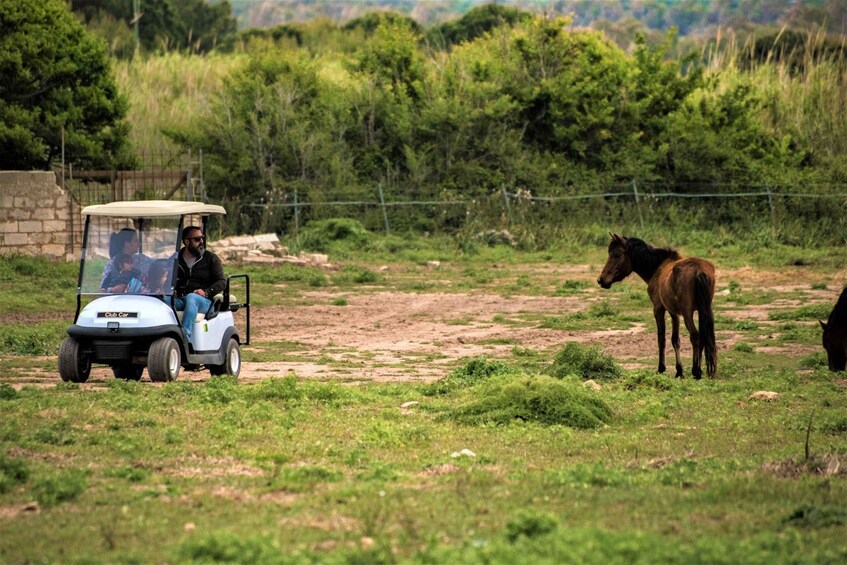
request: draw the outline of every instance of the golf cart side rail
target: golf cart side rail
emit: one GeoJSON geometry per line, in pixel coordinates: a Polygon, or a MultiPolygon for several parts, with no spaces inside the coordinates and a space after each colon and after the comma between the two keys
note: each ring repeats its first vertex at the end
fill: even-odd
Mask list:
{"type": "Polygon", "coordinates": [[[233,312],[241,307],[245,307],[246,321],[246,333],[244,345],[250,345],[250,286],[249,275],[245,274],[234,274],[227,277],[225,293],[228,302],[225,306],[233,312]],[[246,301],[242,303],[232,304],[229,303],[231,279],[241,278],[245,279],[246,285],[246,301]]]}

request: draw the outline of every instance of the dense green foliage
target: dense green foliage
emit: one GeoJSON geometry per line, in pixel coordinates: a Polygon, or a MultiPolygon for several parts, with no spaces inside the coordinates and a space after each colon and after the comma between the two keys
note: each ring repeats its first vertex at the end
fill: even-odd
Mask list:
{"type": "Polygon", "coordinates": [[[67,10],[63,0],[0,0],[0,169],[13,170],[48,169],[60,155],[64,144],[65,158],[80,165],[127,167],[135,160],[128,147],[129,126],[125,120],[127,105],[125,96],[118,92],[104,45],[83,27],[67,10]]]}
{"type": "MultiPolygon", "coordinates": [[[[403,20],[382,17],[365,46],[330,75],[324,63],[303,51],[271,47],[255,53],[243,67],[231,74],[209,108],[191,126],[166,129],[177,143],[204,150],[210,196],[241,212],[230,227],[240,231],[289,229],[296,205],[308,205],[298,223],[324,215],[317,209],[323,201],[374,201],[376,185],[392,197],[400,187],[408,200],[481,201],[505,191],[530,197],[553,198],[597,192],[617,183],[654,183],[660,191],[691,192],[725,190],[714,186],[777,184],[802,175],[809,159],[790,134],[765,128],[759,118],[763,102],[749,78],[726,86],[717,74],[708,78],[693,60],[667,61],[666,50],[674,38],[654,49],[639,39],[631,56],[593,31],[568,31],[566,21],[537,19],[495,29],[444,54],[425,51],[416,30],[403,20]]],[[[449,229],[464,218],[447,210],[435,217],[406,213],[404,228],[449,229]]]]}
{"type": "Polygon", "coordinates": [[[71,0],[70,7],[90,27],[106,38],[115,54],[119,56],[131,56],[137,46],[147,51],[165,51],[171,49],[186,49],[200,53],[208,52],[221,43],[230,42],[236,31],[236,20],[232,17],[230,3],[226,0],[211,2],[204,0],[143,0],[143,4],[138,0],[71,0]],[[137,24],[139,45],[135,45],[132,35],[136,20],[137,24]],[[135,5],[139,10],[139,16],[134,13],[135,5]]]}

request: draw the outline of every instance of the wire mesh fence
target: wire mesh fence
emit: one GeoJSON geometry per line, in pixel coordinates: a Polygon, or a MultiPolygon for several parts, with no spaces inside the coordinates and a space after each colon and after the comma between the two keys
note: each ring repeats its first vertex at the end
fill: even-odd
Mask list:
{"type": "Polygon", "coordinates": [[[133,170],[94,170],[75,167],[72,163],[56,169],[57,182],[66,191],[73,203],[81,207],[89,205],[128,200],[194,200],[203,198],[205,189],[203,179],[202,152],[190,152],[181,153],[163,152],[137,155],[139,166],[133,170]]]}
{"type": "Polygon", "coordinates": [[[428,197],[395,187],[389,191],[378,185],[368,190],[315,195],[314,192],[294,190],[273,201],[229,202],[231,228],[237,224],[245,231],[275,231],[279,233],[296,233],[311,221],[339,217],[355,218],[370,230],[387,233],[411,231],[448,232],[463,229],[471,222],[500,228],[518,225],[543,225],[604,220],[610,223],[625,222],[642,228],[650,224],[679,222],[682,215],[705,226],[743,226],[752,223],[768,223],[775,227],[792,222],[813,222],[825,219],[836,229],[847,230],[847,214],[843,213],[847,200],[847,185],[826,187],[819,192],[803,192],[794,187],[700,185],[683,187],[686,191],[666,189],[658,186],[632,182],[595,192],[552,195],[536,195],[527,190],[508,190],[504,187],[473,198],[444,193],[428,197]]]}

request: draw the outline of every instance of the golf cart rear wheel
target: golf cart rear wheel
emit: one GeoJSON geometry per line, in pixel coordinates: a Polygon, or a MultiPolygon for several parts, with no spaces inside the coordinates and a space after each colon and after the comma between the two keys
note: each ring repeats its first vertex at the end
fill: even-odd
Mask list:
{"type": "Polygon", "coordinates": [[[90,375],[91,365],[90,355],[82,350],[82,347],[78,340],[70,336],[65,338],[60,347],[59,352],[58,366],[60,375],[63,381],[68,382],[82,383],[86,381],[90,375]]]}
{"type": "Polygon", "coordinates": [[[144,367],[143,365],[124,364],[113,366],[112,369],[114,376],[119,379],[137,381],[141,379],[143,373],[144,367]]]}
{"type": "Polygon", "coordinates": [[[156,382],[166,382],[175,380],[179,373],[181,366],[181,356],[179,346],[174,338],[164,337],[153,342],[150,347],[148,353],[148,362],[147,367],[150,380],[156,382]]]}
{"type": "Polygon", "coordinates": [[[212,376],[229,375],[237,378],[240,372],[241,363],[240,348],[236,339],[231,338],[227,345],[225,359],[223,365],[212,365],[208,367],[212,376]]]}

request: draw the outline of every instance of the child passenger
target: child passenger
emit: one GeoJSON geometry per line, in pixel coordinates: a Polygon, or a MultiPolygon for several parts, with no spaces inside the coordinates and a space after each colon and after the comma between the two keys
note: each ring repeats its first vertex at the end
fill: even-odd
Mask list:
{"type": "Polygon", "coordinates": [[[132,280],[138,278],[133,266],[132,255],[125,253],[118,253],[112,260],[113,268],[103,284],[102,291],[110,293],[122,293],[127,291],[131,286],[132,280]]]}
{"type": "Polygon", "coordinates": [[[147,294],[165,294],[167,290],[166,286],[169,280],[169,272],[166,263],[162,261],[154,261],[151,265],[142,288],[142,293],[147,294]]]}

